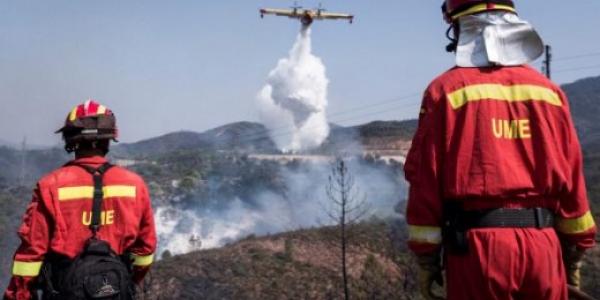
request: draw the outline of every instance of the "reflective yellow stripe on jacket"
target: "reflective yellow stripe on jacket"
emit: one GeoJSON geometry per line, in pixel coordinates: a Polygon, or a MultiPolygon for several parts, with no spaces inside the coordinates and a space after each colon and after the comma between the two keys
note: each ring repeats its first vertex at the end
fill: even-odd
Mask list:
{"type": "Polygon", "coordinates": [[[409,237],[409,241],[414,242],[420,243],[437,244],[441,244],[442,240],[441,228],[432,226],[422,226],[408,225],[409,237]]]}
{"type": "Polygon", "coordinates": [[[17,261],[15,260],[13,264],[12,273],[13,276],[24,276],[33,277],[38,276],[42,265],[42,262],[27,262],[17,261]]]}
{"type": "MultiPolygon", "coordinates": [[[[82,199],[93,199],[94,186],[76,186],[74,187],[63,187],[58,189],[58,197],[59,201],[66,201],[82,199]]],[[[116,185],[103,186],[103,190],[104,198],[119,197],[136,197],[136,186],[116,185]]]]}
{"type": "Polygon", "coordinates": [[[447,97],[453,109],[458,110],[469,103],[484,100],[516,102],[538,101],[555,106],[562,106],[562,102],[559,95],[554,91],[545,87],[533,85],[512,85],[490,84],[478,84],[465,87],[448,94],[447,97]]]}
{"type": "Polygon", "coordinates": [[[133,265],[136,266],[143,267],[151,265],[153,262],[154,254],[146,255],[138,255],[132,254],[131,256],[133,260],[133,265]]]}
{"type": "Polygon", "coordinates": [[[587,211],[583,216],[576,218],[568,218],[570,219],[559,218],[556,222],[555,226],[556,230],[562,233],[567,234],[574,234],[583,233],[595,227],[595,223],[592,215],[590,211],[587,211]]]}

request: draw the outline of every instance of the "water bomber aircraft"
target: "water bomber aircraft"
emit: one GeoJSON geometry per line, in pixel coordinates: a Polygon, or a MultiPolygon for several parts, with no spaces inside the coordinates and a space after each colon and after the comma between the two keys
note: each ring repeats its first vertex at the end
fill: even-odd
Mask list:
{"type": "Polygon", "coordinates": [[[283,9],[263,8],[259,9],[261,18],[262,18],[266,15],[285,16],[294,19],[298,19],[303,25],[307,27],[311,25],[314,20],[347,20],[351,23],[353,22],[354,16],[350,14],[342,13],[326,12],[326,10],[320,6],[314,9],[305,9],[298,5],[294,5],[289,9],[283,9]]]}

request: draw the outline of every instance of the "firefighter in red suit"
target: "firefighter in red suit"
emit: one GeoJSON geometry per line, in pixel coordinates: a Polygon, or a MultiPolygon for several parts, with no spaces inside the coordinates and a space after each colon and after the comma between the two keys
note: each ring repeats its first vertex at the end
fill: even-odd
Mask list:
{"type": "Polygon", "coordinates": [[[451,25],[448,36],[454,42],[446,49],[456,53],[456,66],[435,79],[425,91],[417,130],[405,164],[405,174],[410,186],[406,215],[409,231],[409,247],[416,254],[420,266],[419,283],[421,294],[427,299],[440,299],[431,289],[433,282],[442,283],[442,264],[446,270],[446,299],[567,299],[567,283],[579,288],[581,260],[585,250],[593,247],[596,228],[588,203],[584,178],[580,145],[571,117],[567,97],[558,86],[527,65],[543,53],[543,43],[531,25],[517,16],[513,2],[505,0],[480,1],[472,0],[447,0],[443,7],[446,19],[451,25]]]}
{"type": "MultiPolygon", "coordinates": [[[[4,299],[31,299],[35,292],[35,283],[42,267],[49,257],[63,257],[72,259],[80,253],[86,241],[92,234],[88,227],[91,221],[92,202],[94,187],[92,177],[82,168],[73,164],[85,165],[96,168],[107,162],[105,156],[108,152],[109,142],[117,138],[117,131],[114,114],[106,107],[90,100],[74,108],[67,117],[65,126],[58,131],[63,135],[66,151],[75,153],[75,159],[69,163],[45,176],[38,182],[18,233],[21,239],[21,243],[14,256],[11,281],[4,295],[4,299]]],[[[108,242],[113,250],[120,255],[128,255],[133,269],[133,281],[139,284],[152,262],[156,244],[156,236],[149,194],[146,185],[140,176],[121,167],[115,166],[108,170],[104,176],[101,222],[98,238],[108,242]]]]}

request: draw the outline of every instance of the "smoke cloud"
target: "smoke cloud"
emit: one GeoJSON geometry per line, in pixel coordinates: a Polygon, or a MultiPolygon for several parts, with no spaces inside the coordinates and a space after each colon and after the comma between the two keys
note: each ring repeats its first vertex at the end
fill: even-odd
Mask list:
{"type": "MultiPolygon", "coordinates": [[[[259,235],[271,234],[303,228],[317,227],[334,224],[328,214],[332,202],[326,197],[325,189],[331,166],[327,163],[306,162],[299,167],[291,168],[282,164],[277,173],[285,183],[285,193],[280,193],[267,189],[259,191],[254,195],[230,200],[212,201],[219,205],[199,205],[163,206],[155,208],[155,217],[159,239],[159,253],[167,249],[173,254],[181,254],[201,249],[207,249],[219,247],[252,234],[259,235]]],[[[384,218],[398,216],[394,210],[395,205],[406,195],[407,186],[402,176],[397,170],[397,166],[386,164],[380,161],[375,164],[359,159],[352,159],[347,161],[350,173],[355,177],[356,188],[365,195],[371,209],[366,217],[373,216],[384,218]]]]}
{"type": "Polygon", "coordinates": [[[327,137],[329,133],[329,127],[326,117],[328,79],[326,75],[326,69],[321,60],[311,53],[311,33],[310,28],[303,28],[299,34],[289,56],[280,60],[275,68],[269,73],[266,84],[258,94],[259,112],[262,122],[270,131],[271,137],[281,151],[288,152],[297,152],[318,147],[327,137]]]}

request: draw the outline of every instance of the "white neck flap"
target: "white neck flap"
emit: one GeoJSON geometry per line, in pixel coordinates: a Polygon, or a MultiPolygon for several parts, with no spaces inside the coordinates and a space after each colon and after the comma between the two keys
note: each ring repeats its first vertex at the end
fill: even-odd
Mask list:
{"type": "Polygon", "coordinates": [[[511,66],[526,64],[532,62],[543,54],[544,46],[542,39],[531,25],[526,21],[522,20],[515,14],[508,12],[489,12],[480,14],[465,16],[460,18],[460,31],[458,45],[456,53],[456,64],[461,67],[511,66]]]}

